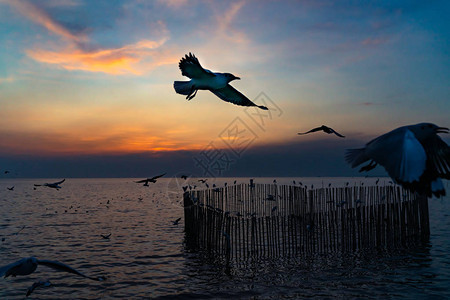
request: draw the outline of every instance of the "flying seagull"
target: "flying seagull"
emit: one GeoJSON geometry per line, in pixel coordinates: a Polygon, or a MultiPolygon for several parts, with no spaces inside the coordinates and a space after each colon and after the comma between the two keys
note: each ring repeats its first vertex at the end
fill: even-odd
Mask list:
{"type": "Polygon", "coordinates": [[[182,219],[180,218],[179,218],[174,221],[172,221],[173,225],[178,225],[180,220],[182,219]]]}
{"type": "Polygon", "coordinates": [[[100,234],[103,239],[110,239],[111,233],[110,233],[107,235],[100,234]]]}
{"type": "Polygon", "coordinates": [[[33,285],[29,287],[27,291],[26,296],[27,297],[37,288],[42,286],[43,287],[47,287],[51,286],[51,282],[48,280],[42,281],[44,280],[40,280],[36,282],[32,284],[33,285]]]}
{"type": "Polygon", "coordinates": [[[229,73],[214,73],[209,70],[203,68],[200,64],[197,58],[192,54],[190,52],[188,56],[187,54],[179,61],[179,67],[183,75],[192,79],[189,81],[174,81],[174,88],[177,94],[187,95],[186,100],[194,98],[198,90],[208,90],[224,101],[234,103],[232,104],[243,106],[255,106],[264,110],[268,110],[268,107],[256,105],[244,95],[231,86],[229,82],[236,79],[241,79],[229,73]]]}
{"type": "Polygon", "coordinates": [[[13,191],[14,190],[14,186],[10,187],[7,187],[8,190],[13,191]]]}
{"type": "Polygon", "coordinates": [[[57,261],[45,260],[39,260],[34,257],[28,257],[2,267],[0,267],[0,276],[9,277],[7,276],[27,275],[31,274],[37,269],[38,265],[43,265],[54,269],[59,271],[63,271],[78,275],[89,279],[97,281],[102,281],[106,279],[103,277],[92,277],[85,275],[69,266],[57,261]]]}
{"type": "Polygon", "coordinates": [[[378,137],[366,144],[365,148],[347,150],[346,157],[346,161],[355,167],[371,159],[371,162],[360,170],[367,170],[372,168],[373,164],[379,164],[383,166],[395,183],[399,184],[411,191],[423,194],[429,197],[433,194],[438,197],[445,195],[445,190],[441,178],[450,179],[450,147],[436,134],[449,132],[448,128],[440,127],[430,123],[419,123],[419,124],[400,127],[378,137]]]}
{"type": "Polygon", "coordinates": [[[316,128],[314,128],[306,132],[302,133],[298,133],[298,135],[302,135],[310,133],[319,131],[323,131],[328,134],[334,134],[339,137],[343,138],[346,137],[342,135],[337,132],[333,129],[324,125],[321,126],[316,128]]]}
{"type": "Polygon", "coordinates": [[[53,183],[36,184],[33,185],[36,186],[45,186],[50,188],[54,188],[58,190],[59,189],[61,188],[60,184],[62,184],[65,180],[64,178],[63,180],[53,183]]]}
{"type": "Polygon", "coordinates": [[[143,186],[149,186],[149,182],[156,183],[156,179],[157,179],[165,175],[167,173],[162,174],[157,176],[155,176],[151,178],[144,179],[139,181],[134,181],[137,183],[144,183],[143,186]]]}

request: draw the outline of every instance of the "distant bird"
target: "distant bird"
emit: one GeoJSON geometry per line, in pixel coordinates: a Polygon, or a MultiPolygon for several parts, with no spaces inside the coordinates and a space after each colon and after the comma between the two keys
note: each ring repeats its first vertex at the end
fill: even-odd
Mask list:
{"type": "Polygon", "coordinates": [[[207,183],[205,182],[209,179],[199,179],[198,181],[202,183],[207,183]]]}
{"type": "Polygon", "coordinates": [[[182,188],[184,192],[186,192],[188,188],[188,186],[183,186],[182,188]]]}
{"type": "Polygon", "coordinates": [[[255,179],[250,179],[250,183],[249,186],[250,188],[254,188],[255,187],[254,180],[255,179]]]}
{"type": "Polygon", "coordinates": [[[54,188],[58,190],[63,187],[60,186],[60,184],[61,184],[66,181],[65,180],[64,178],[63,180],[53,183],[36,184],[33,185],[36,186],[45,186],[50,188],[54,188]]]}
{"type": "Polygon", "coordinates": [[[32,284],[33,285],[29,287],[26,294],[26,297],[28,297],[36,288],[41,287],[47,287],[51,286],[51,282],[49,280],[45,280],[45,281],[40,280],[36,282],[32,284]]]}
{"type": "Polygon", "coordinates": [[[195,55],[189,53],[189,55],[186,54],[179,62],[179,67],[183,75],[192,79],[189,81],[174,81],[174,88],[177,94],[187,95],[186,100],[194,98],[198,90],[209,90],[222,100],[241,106],[255,106],[264,110],[268,110],[268,108],[264,106],[259,106],[254,103],[245,96],[230,85],[229,82],[240,78],[228,73],[214,73],[202,67],[195,55]]]}
{"type": "Polygon", "coordinates": [[[11,172],[7,170],[6,170],[5,169],[4,174],[7,174],[11,172]]]}
{"type": "Polygon", "coordinates": [[[104,239],[110,239],[111,235],[111,233],[107,235],[100,234],[102,235],[100,236],[104,239]]]}
{"type": "Polygon", "coordinates": [[[92,277],[85,275],[69,266],[57,261],[43,260],[39,260],[34,257],[28,257],[2,267],[0,267],[0,276],[9,277],[7,276],[27,275],[31,274],[37,269],[38,265],[43,265],[54,269],[59,271],[63,271],[78,275],[89,279],[97,281],[101,281],[105,280],[105,277],[92,277]]]}
{"type": "Polygon", "coordinates": [[[14,186],[10,187],[7,187],[8,190],[13,191],[14,190],[14,186]]]}
{"type": "Polygon", "coordinates": [[[298,133],[298,135],[302,135],[310,133],[319,131],[323,131],[328,134],[334,134],[339,137],[343,138],[346,137],[342,135],[337,132],[333,129],[324,125],[321,126],[316,128],[314,128],[306,132],[302,133],[298,133]]]}
{"type": "Polygon", "coordinates": [[[186,175],[181,175],[180,179],[181,178],[185,180],[189,177],[186,175]]]}
{"type": "Polygon", "coordinates": [[[274,184],[277,184],[277,180],[275,178],[273,181],[274,184]]]}
{"type": "Polygon", "coordinates": [[[164,176],[165,175],[167,174],[165,173],[157,176],[155,176],[151,178],[144,179],[139,181],[135,181],[135,183],[144,183],[143,186],[149,186],[149,182],[156,183],[157,179],[164,176]]]}
{"type": "Polygon", "coordinates": [[[236,184],[237,183],[237,179],[236,181],[235,179],[233,184],[236,184]]]}
{"type": "Polygon", "coordinates": [[[450,179],[450,147],[436,134],[449,132],[448,128],[440,127],[430,123],[419,123],[419,124],[400,127],[378,137],[366,144],[365,148],[347,150],[346,157],[346,161],[355,167],[369,160],[384,167],[394,182],[413,192],[428,196],[435,195],[436,197],[445,196],[445,190],[441,178],[450,179]]]}
{"type": "Polygon", "coordinates": [[[178,225],[180,220],[182,219],[180,218],[179,218],[174,221],[172,221],[173,225],[178,225]]]}

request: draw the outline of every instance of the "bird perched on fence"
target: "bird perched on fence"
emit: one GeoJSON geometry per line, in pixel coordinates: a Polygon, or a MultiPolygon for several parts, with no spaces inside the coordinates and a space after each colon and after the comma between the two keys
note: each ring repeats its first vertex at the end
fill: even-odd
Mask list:
{"type": "Polygon", "coordinates": [[[365,148],[347,150],[346,157],[346,161],[355,167],[369,160],[372,161],[365,167],[360,169],[365,170],[370,169],[374,163],[382,165],[386,170],[395,183],[397,183],[409,190],[429,197],[432,195],[439,197],[445,195],[445,190],[441,178],[450,179],[450,147],[436,134],[441,133],[448,133],[449,129],[430,123],[420,123],[418,124],[400,127],[378,137],[366,144],[365,148]]]}
{"type": "Polygon", "coordinates": [[[231,86],[228,82],[241,79],[229,73],[214,73],[209,70],[203,68],[200,64],[197,58],[192,54],[190,52],[188,56],[187,54],[179,61],[179,67],[183,75],[192,79],[189,81],[174,81],[174,88],[177,94],[187,95],[186,100],[194,98],[198,90],[209,90],[222,100],[241,106],[255,106],[264,110],[268,110],[268,107],[256,105],[244,95],[231,86]]]}
{"type": "Polygon", "coordinates": [[[298,133],[298,135],[302,135],[310,133],[319,131],[323,131],[328,134],[334,134],[339,137],[343,138],[346,137],[342,135],[337,132],[333,129],[324,125],[321,126],[316,128],[314,128],[306,132],[302,133],[298,133]]]}

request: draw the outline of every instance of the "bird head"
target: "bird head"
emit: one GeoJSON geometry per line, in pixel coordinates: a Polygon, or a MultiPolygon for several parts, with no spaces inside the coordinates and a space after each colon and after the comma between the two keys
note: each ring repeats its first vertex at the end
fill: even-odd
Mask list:
{"type": "Polygon", "coordinates": [[[418,140],[423,140],[428,138],[438,133],[449,133],[449,129],[444,127],[440,127],[434,124],[430,123],[420,123],[415,125],[410,128],[411,129],[418,140]]]}
{"type": "Polygon", "coordinates": [[[240,78],[233,75],[234,74],[228,73],[224,73],[224,74],[227,79],[229,83],[230,82],[234,80],[240,80],[240,78]]]}

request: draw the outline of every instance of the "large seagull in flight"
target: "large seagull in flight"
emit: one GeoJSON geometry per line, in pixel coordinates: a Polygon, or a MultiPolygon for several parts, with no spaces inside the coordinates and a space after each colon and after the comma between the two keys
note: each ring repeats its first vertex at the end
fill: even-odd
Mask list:
{"type": "Polygon", "coordinates": [[[214,73],[209,70],[203,68],[200,64],[197,58],[192,54],[190,53],[182,58],[179,63],[179,67],[183,75],[192,79],[189,81],[174,81],[174,88],[177,94],[187,95],[186,100],[194,98],[198,90],[209,90],[221,99],[225,101],[230,102],[236,105],[245,106],[255,106],[264,110],[268,110],[268,107],[256,105],[244,95],[231,86],[229,82],[236,79],[241,79],[229,73],[214,73]]]}

